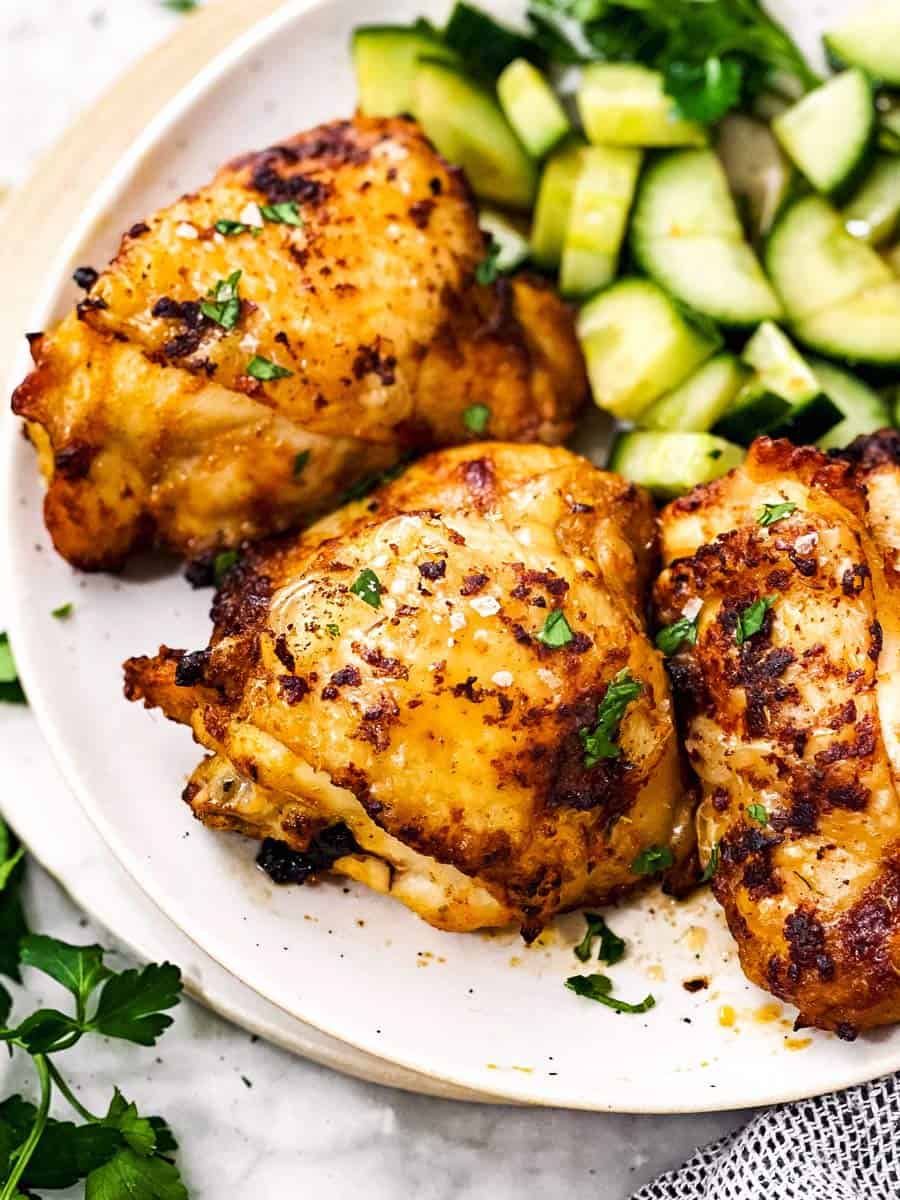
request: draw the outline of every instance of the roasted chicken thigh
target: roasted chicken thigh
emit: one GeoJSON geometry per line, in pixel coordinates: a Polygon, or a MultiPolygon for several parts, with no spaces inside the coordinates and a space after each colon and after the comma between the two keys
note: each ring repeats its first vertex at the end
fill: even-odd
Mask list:
{"type": "Polygon", "coordinates": [[[440,158],[411,120],[358,119],[327,124],[225,166],[210,184],[131,228],[112,264],[97,278],[87,273],[88,296],[53,331],[31,338],[35,369],[15,393],[13,409],[27,420],[49,484],[45,518],[58,551],[84,569],[115,568],[135,549],[156,541],[192,558],[288,528],[333,507],[351,484],[424,448],[484,437],[555,442],[567,435],[587,388],[570,312],[546,284],[521,277],[480,284],[476,277],[487,247],[465,179],[440,158]]]}
{"type": "Polygon", "coordinates": [[[754,444],[744,467],[668,506],[661,519],[665,569],[655,589],[658,620],[680,644],[669,665],[691,762],[703,787],[698,822],[700,848],[750,979],[799,1008],[799,1025],[814,1025],[852,1038],[858,1030],[900,1020],[900,574],[900,436],[889,433],[858,441],[842,458],[763,439],[754,444]]]}
{"type": "Polygon", "coordinates": [[[325,865],[396,897],[435,926],[458,932],[516,922],[530,939],[560,910],[613,898],[643,878],[639,855],[674,844],[676,860],[690,851],[690,823],[664,665],[646,635],[644,602],[656,548],[655,517],[648,495],[562,449],[494,443],[442,451],[425,458],[369,500],[347,507],[305,532],[249,551],[216,597],[210,647],[195,653],[170,650],[126,663],[126,693],[186,724],[209,753],[184,792],[196,816],[209,825],[285,844],[268,852],[291,858],[300,873],[325,865]]]}

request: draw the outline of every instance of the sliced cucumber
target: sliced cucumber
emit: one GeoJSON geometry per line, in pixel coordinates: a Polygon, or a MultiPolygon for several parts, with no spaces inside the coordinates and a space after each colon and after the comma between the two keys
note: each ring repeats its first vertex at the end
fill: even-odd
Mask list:
{"type": "Polygon", "coordinates": [[[900,281],[893,278],[891,282],[872,287],[838,305],[795,322],[793,328],[798,339],[811,348],[831,357],[875,365],[900,365],[900,281]]]}
{"type": "Polygon", "coordinates": [[[636,259],[644,270],[680,300],[722,324],[741,327],[781,317],[781,306],[750,246],[743,240],[743,231],[721,163],[711,150],[687,150],[666,155],[645,173],[639,191],[632,224],[631,245],[636,259]]]}
{"type": "Polygon", "coordinates": [[[525,221],[497,210],[483,208],[479,214],[479,226],[493,241],[498,248],[496,263],[497,269],[503,273],[512,272],[522,265],[530,256],[530,245],[525,221]]]}
{"type": "Polygon", "coordinates": [[[579,313],[578,330],[586,358],[594,400],[599,407],[622,419],[636,419],[656,399],[681,383],[719,348],[720,343],[706,331],[689,322],[669,296],[651,281],[631,278],[621,280],[586,304],[579,313]]]}
{"type": "Polygon", "coordinates": [[[777,223],[768,243],[766,261],[769,274],[792,321],[804,320],[814,314],[844,303],[865,289],[889,282],[892,277],[890,269],[873,249],[847,233],[841,215],[823,199],[809,195],[790,206],[777,223]]]}
{"type": "Polygon", "coordinates": [[[492,96],[484,89],[450,65],[429,60],[418,62],[414,77],[414,111],[426,134],[445,158],[463,168],[475,193],[490,201],[514,208],[530,208],[536,184],[535,166],[513,132],[492,96]]]}
{"type": "Polygon", "coordinates": [[[741,445],[749,445],[757,436],[788,437],[800,445],[817,440],[841,420],[843,413],[822,391],[818,378],[782,331],[768,321],[760,326],[745,348],[742,359],[756,372],[753,378],[739,393],[733,406],[716,424],[714,432],[741,445]]]}
{"type": "Polygon", "coordinates": [[[900,10],[895,0],[874,0],[857,11],[840,29],[825,35],[826,48],[836,61],[863,68],[873,76],[889,84],[900,85],[900,10]]]}
{"type": "Polygon", "coordinates": [[[731,113],[720,123],[716,149],[725,170],[731,192],[736,198],[750,237],[754,242],[769,233],[778,214],[788,197],[794,176],[793,168],[773,135],[769,124],[740,113],[731,113]]]}
{"type": "Polygon", "coordinates": [[[669,500],[684,494],[696,486],[711,482],[741,464],[744,458],[743,449],[721,438],[703,432],[672,432],[634,431],[619,435],[611,453],[609,469],[646,488],[659,500],[669,500]]]}
{"type": "Polygon", "coordinates": [[[830,80],[810,93],[772,122],[773,131],[790,157],[816,189],[827,194],[837,193],[849,185],[864,164],[873,140],[876,118],[872,87],[864,71],[854,68],[830,80]]]}
{"type": "Polygon", "coordinates": [[[871,245],[877,246],[889,242],[897,231],[900,217],[900,156],[880,156],[858,191],[843,212],[845,228],[850,234],[871,245]]]}
{"type": "Polygon", "coordinates": [[[818,441],[821,449],[841,448],[847,445],[857,437],[875,432],[893,424],[890,408],[884,399],[857,377],[821,359],[812,359],[810,364],[823,390],[840,409],[844,418],[818,441]]]}
{"type": "Polygon", "coordinates": [[[722,353],[703,365],[680,386],[655,402],[641,417],[641,426],[653,430],[680,432],[707,432],[730,407],[747,379],[749,373],[732,353],[722,353]]]}
{"type": "Polygon", "coordinates": [[[704,145],[707,139],[703,126],[679,117],[674,101],[664,90],[662,75],[639,65],[621,63],[593,63],[585,67],[577,97],[578,108],[585,131],[590,141],[597,144],[648,147],[704,145]]]}
{"type": "Polygon", "coordinates": [[[360,112],[369,117],[389,117],[414,111],[413,83],[419,58],[430,57],[455,61],[456,55],[436,37],[419,28],[398,26],[363,26],[353,31],[352,54],[357,81],[360,112]]]}
{"type": "Polygon", "coordinates": [[[497,81],[497,91],[501,106],[510,124],[529,154],[536,158],[543,158],[570,130],[571,126],[564,109],[549,83],[539,70],[527,59],[517,58],[506,67],[497,81]]]}
{"type": "Polygon", "coordinates": [[[574,192],[581,165],[580,151],[583,143],[573,139],[557,150],[545,165],[541,177],[535,209],[531,237],[532,258],[540,267],[549,270],[558,268],[561,260],[574,192]]]}
{"type": "Polygon", "coordinates": [[[530,58],[534,52],[534,46],[528,39],[495,20],[492,16],[480,9],[459,0],[454,6],[443,35],[446,45],[456,52],[468,69],[482,77],[495,79],[509,63],[518,58],[530,58]]]}
{"type": "Polygon", "coordinates": [[[581,150],[580,166],[574,189],[561,260],[560,287],[564,295],[576,297],[588,295],[607,285],[615,277],[621,247],[642,161],[642,151],[621,147],[590,146],[581,150]]]}
{"type": "Polygon", "coordinates": [[[896,276],[900,276],[900,243],[885,253],[885,260],[888,265],[896,276]]]}

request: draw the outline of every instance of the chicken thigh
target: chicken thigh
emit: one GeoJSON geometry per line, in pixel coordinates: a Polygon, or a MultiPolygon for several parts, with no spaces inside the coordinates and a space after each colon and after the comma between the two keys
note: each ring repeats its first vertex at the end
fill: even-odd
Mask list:
{"type": "Polygon", "coordinates": [[[192,776],[184,797],[204,823],[269,841],[262,859],[276,878],[299,878],[328,866],[397,898],[435,926],[458,932],[516,922],[530,939],[560,910],[612,899],[644,878],[650,862],[679,860],[690,851],[690,823],[665,669],[645,632],[644,599],[656,553],[653,504],[645,493],[562,449],[492,443],[435,452],[371,498],[337,512],[306,532],[249,551],[217,595],[210,648],[195,653],[167,650],[126,663],[126,694],[190,726],[197,741],[211,753],[192,776]]]}
{"type": "Polygon", "coordinates": [[[657,615],[674,651],[669,666],[691,761],[703,787],[698,823],[700,849],[750,979],[799,1008],[798,1026],[814,1025],[853,1038],[858,1030],[900,1020],[900,579],[900,436],[889,433],[859,440],[842,458],[763,439],[754,444],[744,467],[668,506],[661,519],[665,570],[656,587],[657,615]]]}
{"type": "Polygon", "coordinates": [[[334,507],[348,487],[422,449],[482,437],[557,442],[567,435],[588,387],[570,312],[546,283],[522,277],[477,281],[486,246],[465,179],[439,157],[412,121],[359,119],[325,125],[227,165],[208,186],[131,228],[106,272],[81,275],[89,294],[54,330],[31,339],[35,369],[14,394],[13,409],[27,420],[49,483],[45,518],[58,551],[83,569],[115,568],[135,549],[156,541],[192,558],[283,530],[334,507]]]}

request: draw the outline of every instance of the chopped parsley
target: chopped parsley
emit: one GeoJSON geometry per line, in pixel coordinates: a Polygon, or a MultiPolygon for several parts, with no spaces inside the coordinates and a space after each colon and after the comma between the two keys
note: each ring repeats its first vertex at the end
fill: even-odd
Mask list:
{"type": "Polygon", "coordinates": [[[285,378],[293,375],[292,371],[272,362],[261,356],[255,355],[246,366],[246,374],[255,379],[265,382],[285,378]]]}
{"type": "Polygon", "coordinates": [[[790,516],[798,508],[797,504],[789,502],[774,504],[764,504],[757,518],[757,523],[763,527],[768,527],[790,516]]]}
{"type": "Polygon", "coordinates": [[[0,631],[0,702],[23,704],[27,702],[25,695],[18,678],[18,674],[7,633],[0,631]]]}
{"type": "Polygon", "coordinates": [[[494,238],[490,236],[484,258],[477,266],[475,276],[478,284],[487,286],[494,283],[497,279],[501,272],[497,262],[501,252],[501,246],[494,238]]]}
{"type": "Polygon", "coordinates": [[[54,619],[63,620],[69,618],[72,614],[74,610],[74,606],[72,602],[68,602],[59,606],[51,611],[51,615],[54,619]]]}
{"type": "Polygon", "coordinates": [[[562,610],[554,610],[547,616],[543,627],[537,636],[537,640],[547,647],[555,649],[564,647],[573,641],[574,635],[562,610]]]}
{"type": "Polygon", "coordinates": [[[215,586],[219,588],[227,575],[237,564],[239,555],[237,550],[231,549],[217,553],[213,562],[213,573],[215,586]]]}
{"type": "Polygon", "coordinates": [[[598,914],[585,912],[584,917],[588,926],[583,939],[574,949],[575,956],[585,964],[591,957],[595,939],[600,937],[600,945],[597,959],[608,965],[614,965],[624,957],[626,949],[626,943],[609,929],[603,917],[598,914]]]}
{"type": "Polygon", "coordinates": [[[380,472],[372,473],[362,477],[348,488],[344,492],[338,501],[341,505],[364,498],[377,488],[400,477],[409,465],[410,460],[408,457],[403,459],[394,466],[380,472]]]}
{"type": "Polygon", "coordinates": [[[340,636],[340,626],[335,623],[330,623],[325,625],[325,631],[330,637],[335,639],[340,636]]]}
{"type": "Polygon", "coordinates": [[[491,410],[487,405],[479,403],[467,408],[463,414],[463,422],[468,431],[477,435],[483,434],[487,429],[491,415],[491,410]]]}
{"type": "Polygon", "coordinates": [[[632,863],[631,870],[634,874],[648,876],[658,874],[672,866],[674,862],[674,856],[672,850],[666,846],[651,846],[639,854],[632,863]]]}
{"type": "Polygon", "coordinates": [[[754,803],[747,806],[747,815],[755,822],[764,827],[768,825],[769,819],[767,810],[762,804],[754,803]]]}
{"type": "Polygon", "coordinates": [[[220,219],[215,222],[214,229],[224,237],[236,236],[246,232],[250,231],[254,228],[240,221],[228,219],[220,219]]]}
{"type": "Polygon", "coordinates": [[[199,6],[199,0],[160,0],[161,6],[173,12],[180,13],[189,13],[195,11],[199,6]]]}
{"type": "Polygon", "coordinates": [[[373,608],[381,608],[381,585],[377,576],[371,569],[365,568],[360,573],[348,590],[356,595],[373,608]]]}
{"type": "Polygon", "coordinates": [[[720,843],[716,842],[711,849],[710,856],[705,868],[701,876],[701,882],[709,882],[715,875],[718,869],[720,860],[720,843]]]}
{"type": "Polygon", "coordinates": [[[762,629],[768,611],[775,603],[778,598],[773,596],[759,599],[740,612],[735,630],[735,639],[738,645],[742,645],[762,629]]]}
{"type": "Polygon", "coordinates": [[[655,1006],[655,998],[649,994],[639,1004],[632,1004],[616,999],[610,995],[613,985],[609,977],[599,974],[587,976],[574,976],[566,980],[565,986],[579,996],[602,1004],[620,1013],[637,1014],[647,1012],[655,1006]]]}
{"type": "Polygon", "coordinates": [[[290,201],[269,205],[260,206],[260,211],[264,219],[271,223],[281,223],[296,226],[302,226],[303,220],[296,202],[290,201]]]}
{"type": "Polygon", "coordinates": [[[310,460],[311,454],[311,450],[307,449],[298,453],[295,457],[293,467],[293,475],[295,479],[300,477],[303,473],[310,460]]]}
{"type": "Polygon", "coordinates": [[[589,770],[602,760],[621,757],[621,750],[614,740],[628,705],[640,695],[644,685],[632,677],[627,668],[619,672],[610,683],[604,696],[597,709],[597,721],[594,729],[580,728],[579,733],[585,753],[584,764],[589,770]]]}
{"type": "Polygon", "coordinates": [[[691,618],[684,617],[659,631],[656,637],[656,647],[667,657],[672,656],[685,644],[691,647],[696,645],[698,633],[698,617],[691,618]]]}
{"type": "Polygon", "coordinates": [[[208,294],[208,298],[201,303],[200,308],[204,316],[218,324],[228,332],[237,325],[241,311],[241,303],[238,292],[242,271],[237,269],[227,279],[218,281],[208,294]]]}

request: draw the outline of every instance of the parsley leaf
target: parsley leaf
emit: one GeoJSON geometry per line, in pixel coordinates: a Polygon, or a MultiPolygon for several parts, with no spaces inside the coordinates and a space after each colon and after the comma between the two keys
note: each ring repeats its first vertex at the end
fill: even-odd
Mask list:
{"type": "Polygon", "coordinates": [[[201,303],[200,308],[204,316],[218,324],[227,331],[233,330],[240,318],[241,304],[238,292],[242,271],[237,269],[227,279],[218,281],[209,293],[209,298],[201,303]]]}
{"type": "Polygon", "coordinates": [[[154,1153],[157,1148],[157,1134],[151,1119],[139,1116],[136,1105],[126,1100],[118,1088],[115,1088],[107,1113],[103,1120],[103,1125],[109,1128],[120,1132],[125,1142],[138,1154],[148,1156],[154,1153]]]}
{"type": "Polygon", "coordinates": [[[30,934],[21,941],[20,956],[23,964],[37,969],[50,976],[72,993],[76,1000],[79,1013],[83,1014],[88,999],[95,989],[113,974],[103,964],[104,949],[98,945],[76,946],[42,935],[30,934]]]}
{"type": "MultiPolygon", "coordinates": [[[[22,1187],[57,1190],[73,1186],[111,1158],[121,1143],[116,1132],[93,1124],[78,1126],[71,1122],[61,1122],[51,1118],[47,1122],[20,1180],[22,1187]]],[[[0,1106],[0,1177],[5,1178],[11,1164],[12,1153],[27,1137],[37,1118],[37,1108],[17,1094],[6,1099],[0,1106]]]]}
{"type": "Polygon", "coordinates": [[[55,619],[63,620],[69,618],[72,614],[74,610],[74,606],[72,602],[68,602],[55,608],[51,612],[51,616],[55,619]]]}
{"type": "Polygon", "coordinates": [[[665,91],[675,99],[679,112],[684,118],[706,124],[714,123],[740,103],[744,79],[744,67],[738,59],[732,56],[723,58],[713,55],[700,62],[671,61],[665,71],[665,91]]]}
{"type": "Polygon", "coordinates": [[[774,504],[764,504],[757,517],[757,523],[763,527],[768,527],[791,515],[798,508],[797,504],[789,502],[774,504]]]}
{"type": "Polygon", "coordinates": [[[710,853],[710,856],[701,876],[701,882],[708,882],[714,877],[718,869],[720,860],[720,843],[716,842],[713,846],[710,853]]]}
{"type": "Polygon", "coordinates": [[[217,588],[221,586],[225,578],[238,562],[239,556],[238,551],[234,549],[230,549],[216,553],[213,563],[213,567],[214,583],[217,588]]]}
{"type": "Polygon", "coordinates": [[[377,575],[371,570],[365,567],[348,590],[356,595],[373,608],[381,608],[381,585],[377,575]]]}
{"type": "Polygon", "coordinates": [[[611,996],[612,982],[607,976],[595,974],[588,976],[574,976],[566,980],[565,986],[581,997],[601,1003],[617,1012],[634,1014],[647,1012],[655,1006],[655,998],[649,994],[639,1004],[631,1004],[617,999],[611,996]]]}
{"type": "Polygon", "coordinates": [[[311,450],[307,449],[296,454],[293,466],[293,476],[295,479],[300,477],[303,473],[310,460],[311,454],[311,450]]]}
{"type": "Polygon", "coordinates": [[[408,457],[403,459],[394,466],[379,472],[372,473],[362,477],[344,491],[339,500],[340,505],[364,498],[377,488],[400,477],[405,471],[411,459],[408,457]]]}
{"type": "Polygon", "coordinates": [[[656,637],[655,645],[667,657],[672,657],[685,644],[690,647],[696,646],[698,634],[698,617],[692,618],[683,617],[672,624],[660,630],[656,637]]]}
{"type": "Polygon", "coordinates": [[[246,374],[255,379],[265,382],[289,377],[293,375],[292,371],[272,362],[261,356],[255,355],[246,366],[246,374]]]}
{"type": "Polygon", "coordinates": [[[543,627],[537,636],[537,640],[549,648],[562,648],[574,641],[574,634],[562,610],[553,610],[548,614],[543,627]]]}
{"type": "Polygon", "coordinates": [[[487,430],[491,415],[491,410],[487,405],[478,403],[470,406],[463,412],[463,421],[467,430],[476,435],[481,435],[487,430]]]}
{"type": "Polygon", "coordinates": [[[94,1015],[85,1025],[86,1030],[148,1046],[153,1045],[173,1020],[163,1011],[176,1005],[180,1000],[182,988],[180,971],[175,965],[165,963],[147,965],[141,970],[131,969],[112,976],[104,983],[94,1015]]]}
{"type": "Polygon", "coordinates": [[[584,764],[589,770],[603,759],[620,757],[621,750],[614,740],[628,705],[641,694],[644,685],[632,677],[627,668],[619,672],[609,684],[606,692],[597,709],[597,723],[593,729],[581,728],[579,733],[585,753],[584,764]]]}
{"type": "Polygon", "coordinates": [[[478,284],[485,286],[493,284],[501,273],[498,262],[501,251],[501,246],[493,237],[489,237],[485,257],[476,267],[475,277],[478,284]]]}
{"type": "Polygon", "coordinates": [[[777,597],[773,596],[759,599],[740,612],[735,630],[735,639],[738,645],[743,645],[748,639],[756,634],[762,629],[768,610],[775,604],[777,597]]]}
{"type": "Polygon", "coordinates": [[[651,846],[640,853],[634,860],[631,866],[632,873],[640,875],[652,875],[657,874],[671,867],[674,862],[674,856],[672,850],[666,846],[651,846]]]}
{"type": "Polygon", "coordinates": [[[330,623],[325,625],[325,632],[331,637],[337,639],[340,635],[340,626],[335,623],[330,623]]]}
{"type": "Polygon", "coordinates": [[[755,822],[762,826],[767,826],[769,822],[769,818],[767,810],[764,805],[757,803],[753,803],[747,806],[747,815],[755,822]]]}
{"type": "Polygon", "coordinates": [[[303,226],[303,220],[296,202],[288,201],[274,204],[260,206],[260,212],[265,220],[272,223],[282,223],[294,226],[303,226]]]}
{"type": "Polygon", "coordinates": [[[160,0],[161,6],[174,12],[179,13],[189,13],[195,11],[199,6],[199,0],[160,0]]]}
{"type": "Polygon", "coordinates": [[[188,1200],[188,1193],[175,1166],[166,1159],[158,1157],[143,1157],[130,1148],[121,1148],[110,1161],[90,1173],[87,1179],[85,1189],[85,1200],[122,1200],[126,1197],[130,1200],[188,1200]]]}
{"type": "Polygon", "coordinates": [[[626,948],[626,942],[611,931],[601,915],[594,913],[583,913],[588,928],[583,939],[574,950],[575,955],[583,962],[590,961],[594,940],[600,937],[600,946],[597,958],[608,965],[613,965],[623,959],[626,948]]]}
{"type": "Polygon", "coordinates": [[[19,681],[16,667],[8,635],[4,632],[0,632],[0,702],[15,703],[27,703],[24,691],[19,681]]]}
{"type": "Polygon", "coordinates": [[[10,1036],[14,1036],[16,1041],[32,1055],[51,1053],[60,1047],[60,1043],[68,1042],[72,1035],[80,1034],[80,1027],[77,1020],[55,1009],[38,1009],[24,1019],[10,1036]]]}
{"type": "Polygon", "coordinates": [[[216,221],[214,225],[215,231],[226,237],[235,236],[252,230],[252,227],[242,222],[235,220],[223,218],[216,221]]]}

